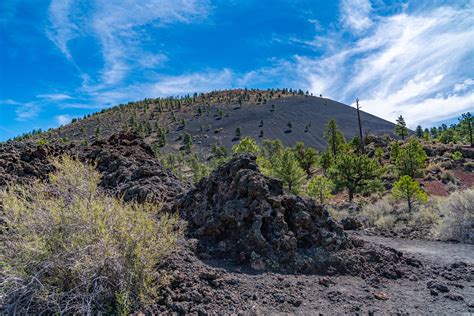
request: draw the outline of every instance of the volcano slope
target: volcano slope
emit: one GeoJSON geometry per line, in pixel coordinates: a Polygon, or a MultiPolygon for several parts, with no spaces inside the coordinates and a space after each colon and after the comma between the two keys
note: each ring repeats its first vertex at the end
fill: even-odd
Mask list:
{"type": "MultiPolygon", "coordinates": [[[[264,138],[271,139],[279,139],[288,147],[302,140],[306,145],[321,150],[325,148],[324,129],[329,120],[334,118],[347,140],[358,134],[357,112],[354,108],[326,98],[292,93],[282,94],[281,90],[228,90],[199,95],[195,98],[177,99],[148,99],[114,107],[80,120],[74,119],[72,123],[34,137],[36,140],[41,139],[47,142],[79,143],[86,142],[90,144],[99,139],[105,139],[120,131],[132,130],[140,134],[150,146],[158,146],[161,130],[165,131],[166,146],[160,148],[160,152],[174,152],[183,145],[184,134],[189,134],[193,141],[192,150],[207,155],[214,144],[224,146],[229,150],[239,139],[236,130],[240,129],[240,137],[251,136],[259,142],[264,138]]],[[[363,134],[381,135],[386,134],[393,135],[394,124],[367,113],[361,112],[363,134]]]]}
{"type": "Polygon", "coordinates": [[[303,314],[326,313],[424,313],[435,312],[449,314],[473,311],[473,285],[474,269],[472,264],[460,261],[437,263],[415,253],[407,254],[390,248],[368,242],[346,234],[338,223],[332,220],[324,208],[311,200],[284,193],[280,181],[261,175],[253,157],[246,155],[236,156],[192,188],[175,177],[155,159],[148,145],[132,134],[121,133],[87,147],[75,146],[40,146],[33,144],[7,144],[2,147],[0,166],[3,170],[2,183],[28,181],[38,178],[45,179],[51,167],[48,157],[66,153],[97,166],[103,177],[101,186],[108,192],[140,201],[148,198],[169,201],[172,210],[181,214],[188,227],[187,235],[181,239],[176,250],[157,267],[168,280],[161,297],[149,310],[158,314],[264,314],[287,313],[303,314]],[[142,191],[134,188],[147,188],[142,191]]]}
{"type": "MultiPolygon", "coordinates": [[[[292,96],[289,97],[271,100],[264,104],[244,104],[240,108],[233,104],[224,104],[214,108],[210,116],[199,116],[190,118],[186,126],[170,130],[169,139],[173,142],[183,133],[188,133],[193,136],[194,143],[199,144],[205,148],[209,148],[212,144],[217,143],[229,148],[240,140],[236,135],[236,129],[240,129],[241,137],[249,136],[260,142],[262,138],[279,139],[287,146],[293,146],[297,141],[302,141],[308,146],[323,150],[326,146],[326,141],[323,137],[325,127],[330,119],[335,118],[339,127],[347,139],[354,137],[358,132],[357,114],[355,109],[346,105],[329,99],[317,97],[292,96]],[[220,109],[224,114],[221,118],[218,114],[220,109]],[[291,122],[291,129],[287,126],[291,122]],[[202,125],[205,130],[200,131],[202,125]]],[[[394,130],[394,124],[362,111],[361,116],[364,132],[380,135],[387,134],[392,135],[394,130]]]]}

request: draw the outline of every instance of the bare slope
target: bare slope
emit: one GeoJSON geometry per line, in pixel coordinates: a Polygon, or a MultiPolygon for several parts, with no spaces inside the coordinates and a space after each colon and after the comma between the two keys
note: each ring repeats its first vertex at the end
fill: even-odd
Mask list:
{"type": "MultiPolygon", "coordinates": [[[[270,100],[264,104],[245,104],[240,108],[233,104],[214,107],[209,116],[204,115],[193,117],[184,128],[170,129],[169,137],[170,141],[176,140],[184,132],[191,134],[197,143],[201,142],[205,148],[216,142],[229,148],[237,141],[235,129],[240,128],[242,137],[249,136],[260,140],[265,138],[282,140],[285,145],[293,145],[298,141],[304,141],[306,145],[320,149],[325,148],[326,142],[323,136],[325,126],[330,119],[335,119],[348,140],[358,134],[357,114],[354,108],[332,100],[318,97],[292,96],[286,98],[270,100]],[[224,116],[220,117],[217,109],[222,109],[224,116]],[[290,121],[292,126],[291,130],[287,127],[290,121]],[[261,137],[261,131],[263,131],[263,137],[261,137]],[[200,131],[203,125],[204,130],[200,131]]],[[[361,114],[364,134],[370,133],[380,135],[393,133],[394,127],[392,123],[364,112],[361,114]]]]}

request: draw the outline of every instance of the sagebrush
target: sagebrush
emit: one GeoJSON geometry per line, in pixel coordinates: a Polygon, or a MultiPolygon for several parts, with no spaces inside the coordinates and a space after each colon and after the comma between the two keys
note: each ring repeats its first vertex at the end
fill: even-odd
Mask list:
{"type": "Polygon", "coordinates": [[[474,244],[474,188],[460,192],[454,192],[448,197],[440,200],[433,206],[436,208],[436,212],[440,214],[440,219],[437,224],[433,228],[433,234],[435,238],[443,240],[452,240],[467,243],[474,244]]]}
{"type": "Polygon", "coordinates": [[[126,313],[132,310],[143,310],[158,297],[160,285],[164,279],[155,268],[162,258],[172,249],[181,230],[177,216],[161,213],[159,205],[126,203],[119,199],[105,195],[98,187],[100,176],[93,166],[85,165],[66,156],[53,161],[57,171],[50,175],[48,182],[38,182],[28,185],[12,184],[0,192],[0,198],[3,202],[0,241],[0,305],[3,313],[9,314],[64,313],[71,314],[126,313]]]}

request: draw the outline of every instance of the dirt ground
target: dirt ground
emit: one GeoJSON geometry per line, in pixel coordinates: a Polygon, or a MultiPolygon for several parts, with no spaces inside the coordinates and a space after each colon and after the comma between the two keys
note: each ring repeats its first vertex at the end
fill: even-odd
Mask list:
{"type": "Polygon", "coordinates": [[[200,260],[190,251],[181,252],[174,260],[175,275],[180,281],[174,290],[172,283],[168,289],[168,302],[158,307],[158,312],[166,314],[185,314],[212,315],[216,314],[267,315],[277,315],[293,314],[300,315],[361,313],[362,314],[443,314],[448,315],[474,312],[474,246],[448,243],[407,240],[400,241],[396,239],[364,236],[364,240],[393,247],[422,262],[422,266],[414,268],[399,279],[390,279],[378,277],[365,278],[346,276],[297,275],[268,272],[256,272],[224,260],[200,260]]]}

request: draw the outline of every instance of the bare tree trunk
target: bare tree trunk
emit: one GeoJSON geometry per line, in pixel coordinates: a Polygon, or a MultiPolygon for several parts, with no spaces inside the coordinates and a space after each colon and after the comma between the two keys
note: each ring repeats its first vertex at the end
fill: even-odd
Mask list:
{"type": "Polygon", "coordinates": [[[362,130],[362,125],[360,115],[360,111],[359,100],[357,97],[356,101],[356,105],[358,120],[359,131],[360,143],[360,151],[362,155],[364,152],[364,140],[362,130]]]}
{"type": "Polygon", "coordinates": [[[352,202],[353,198],[353,190],[351,189],[348,190],[349,197],[349,201],[352,202]]]}

